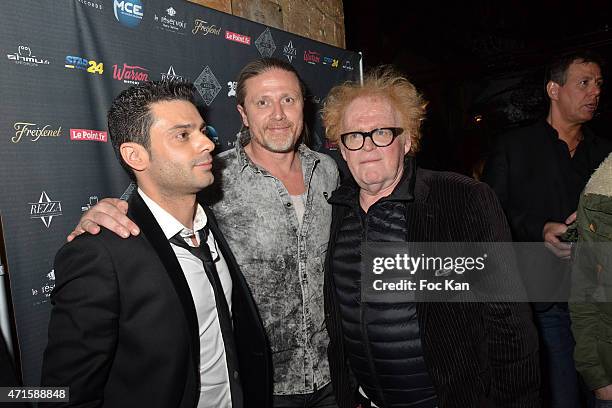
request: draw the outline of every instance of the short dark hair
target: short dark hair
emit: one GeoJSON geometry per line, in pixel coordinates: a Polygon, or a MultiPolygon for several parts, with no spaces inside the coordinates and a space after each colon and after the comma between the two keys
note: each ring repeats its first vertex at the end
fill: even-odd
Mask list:
{"type": "Polygon", "coordinates": [[[238,105],[244,106],[246,95],[246,89],[245,82],[249,79],[257,76],[273,69],[278,69],[292,73],[297,77],[302,95],[302,97],[306,97],[306,88],[297,71],[291,64],[282,60],[275,58],[260,58],[250,62],[244,66],[238,75],[236,91],[236,97],[238,105]]]}
{"type": "Polygon", "coordinates": [[[600,69],[603,69],[604,61],[602,57],[590,50],[580,50],[564,54],[556,58],[547,68],[546,72],[545,85],[550,81],[554,82],[560,85],[564,85],[567,79],[567,72],[571,64],[575,62],[582,63],[594,63],[598,65],[600,69]]]}
{"type": "Polygon", "coordinates": [[[191,83],[176,81],[155,81],[151,82],[144,82],[122,91],[113,101],[107,115],[110,138],[117,158],[132,180],[136,179],[133,171],[124,161],[120,153],[120,148],[123,143],[132,142],[142,145],[150,152],[150,137],[149,132],[154,120],[150,112],[151,104],[162,101],[183,100],[195,104],[195,87],[191,83]]]}

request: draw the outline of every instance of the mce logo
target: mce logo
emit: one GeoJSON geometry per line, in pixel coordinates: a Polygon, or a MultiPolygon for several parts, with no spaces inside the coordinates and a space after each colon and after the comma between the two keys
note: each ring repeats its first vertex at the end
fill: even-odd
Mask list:
{"type": "Polygon", "coordinates": [[[141,0],[132,0],[128,1],[122,0],[114,0],[113,7],[115,16],[118,21],[125,26],[133,28],[139,25],[143,17],[143,6],[141,0]]]}

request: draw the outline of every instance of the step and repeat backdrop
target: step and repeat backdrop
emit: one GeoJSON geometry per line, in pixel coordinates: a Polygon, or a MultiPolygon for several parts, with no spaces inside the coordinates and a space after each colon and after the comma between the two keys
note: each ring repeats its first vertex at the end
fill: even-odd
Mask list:
{"type": "Polygon", "coordinates": [[[359,54],[330,46],[184,1],[158,0],[24,0],[3,3],[0,31],[0,90],[0,212],[3,222],[14,315],[21,354],[21,366],[25,385],[38,385],[50,307],[49,296],[54,286],[53,258],[82,213],[104,197],[130,195],[130,184],[114,155],[107,133],[106,112],[114,96],[130,85],[149,80],[189,80],[195,84],[206,121],[212,126],[218,152],[231,148],[241,124],[235,105],[236,76],[243,65],[255,58],[272,56],[288,61],[298,70],[309,90],[306,117],[311,133],[310,146],[316,150],[326,150],[318,112],[321,102],[334,84],[359,78],[359,54]]]}

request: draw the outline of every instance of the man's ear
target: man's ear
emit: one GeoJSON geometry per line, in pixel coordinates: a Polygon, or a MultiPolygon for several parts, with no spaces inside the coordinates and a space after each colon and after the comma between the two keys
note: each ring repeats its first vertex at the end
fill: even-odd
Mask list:
{"type": "Polygon", "coordinates": [[[548,96],[551,100],[558,100],[558,94],[560,86],[559,84],[553,81],[549,81],[547,84],[546,89],[548,96]]]}
{"type": "Polygon", "coordinates": [[[242,105],[237,105],[237,109],[241,116],[243,125],[248,128],[249,127],[248,120],[245,109],[244,108],[242,105]]]}
{"type": "Polygon", "coordinates": [[[404,154],[405,154],[409,153],[411,148],[412,140],[411,136],[409,132],[405,132],[407,133],[403,136],[404,138],[404,154]]]}
{"type": "Polygon", "coordinates": [[[122,158],[126,164],[136,172],[142,171],[146,169],[149,165],[150,161],[150,157],[148,152],[145,147],[137,143],[131,142],[127,142],[120,145],[120,153],[122,158]]]}
{"type": "Polygon", "coordinates": [[[345,161],[347,161],[346,156],[346,150],[347,150],[344,145],[340,142],[338,143],[340,152],[342,157],[345,161]]]}

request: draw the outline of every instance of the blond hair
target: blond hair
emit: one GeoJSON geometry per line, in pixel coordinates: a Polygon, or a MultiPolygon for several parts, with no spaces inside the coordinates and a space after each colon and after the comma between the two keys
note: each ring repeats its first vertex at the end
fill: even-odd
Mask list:
{"type": "Polygon", "coordinates": [[[326,97],[322,111],[322,117],[327,139],[338,144],[340,138],[342,119],[346,109],[351,102],[360,97],[383,97],[387,99],[400,115],[404,134],[409,134],[411,139],[411,153],[418,151],[421,135],[421,123],[425,116],[427,102],[408,79],[389,66],[381,66],[368,73],[364,78],[363,85],[357,82],[346,82],[333,88],[326,97]]]}

